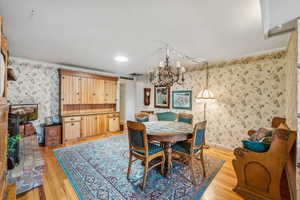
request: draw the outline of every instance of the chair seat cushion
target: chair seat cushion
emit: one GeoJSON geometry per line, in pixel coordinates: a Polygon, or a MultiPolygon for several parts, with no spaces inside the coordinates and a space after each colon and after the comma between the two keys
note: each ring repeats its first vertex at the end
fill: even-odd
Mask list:
{"type": "MultiPolygon", "coordinates": [[[[183,153],[190,154],[190,143],[186,141],[181,141],[183,142],[177,142],[176,144],[172,145],[172,149],[176,151],[182,152],[183,153]]],[[[196,153],[201,149],[194,149],[194,153],[196,153]]]]}
{"type": "Polygon", "coordinates": [[[266,145],[262,142],[258,142],[247,140],[242,140],[243,146],[244,148],[254,152],[266,152],[268,149],[266,145]]]}
{"type": "MultiPolygon", "coordinates": [[[[149,155],[152,155],[161,151],[163,151],[163,148],[160,146],[150,143],[148,145],[149,155]]],[[[140,154],[145,155],[144,151],[140,150],[132,150],[140,154]]]]}

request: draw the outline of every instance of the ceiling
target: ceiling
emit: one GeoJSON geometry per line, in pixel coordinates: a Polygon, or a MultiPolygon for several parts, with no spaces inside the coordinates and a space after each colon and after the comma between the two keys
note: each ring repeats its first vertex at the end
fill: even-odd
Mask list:
{"type": "Polygon", "coordinates": [[[262,27],[259,0],[150,0],[105,0],[92,0],[86,1],[72,0],[28,0],[24,1],[14,0],[0,0],[0,14],[4,16],[5,31],[9,41],[9,47],[11,55],[31,59],[55,63],[62,63],[100,69],[113,72],[126,73],[139,73],[144,72],[151,66],[159,63],[159,54],[156,50],[163,46],[163,42],[167,42],[177,49],[192,57],[201,57],[211,61],[216,61],[244,56],[266,51],[276,48],[286,47],[288,35],[279,36],[265,40],[262,27]],[[129,63],[118,63],[113,59],[117,55],[123,55],[129,58],[129,63]]]}

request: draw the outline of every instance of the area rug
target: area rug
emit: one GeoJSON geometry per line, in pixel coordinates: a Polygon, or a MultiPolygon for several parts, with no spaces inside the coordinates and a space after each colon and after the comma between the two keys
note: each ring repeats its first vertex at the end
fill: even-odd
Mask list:
{"type": "Polygon", "coordinates": [[[39,148],[36,134],[31,136],[25,137],[20,140],[20,153],[19,151],[20,162],[18,166],[13,169],[8,171],[8,184],[16,184],[16,192],[18,196],[20,194],[42,185],[42,181],[43,171],[45,164],[39,148]]]}
{"type": "Polygon", "coordinates": [[[184,165],[178,164],[174,164],[171,173],[170,178],[166,178],[160,175],[159,171],[154,169],[149,172],[146,187],[143,192],[140,188],[143,176],[143,167],[140,161],[136,161],[132,166],[130,181],[126,178],[128,163],[128,135],[119,135],[112,137],[60,148],[54,150],[56,157],[77,194],[78,198],[82,200],[105,200],[110,199],[119,200],[132,199],[151,200],[166,199],[170,200],[181,199],[200,199],[205,190],[211,182],[223,165],[224,161],[210,156],[205,156],[206,173],[207,177],[203,179],[200,161],[196,161],[196,172],[197,182],[201,186],[194,187],[190,181],[191,176],[189,168],[184,165]]]}

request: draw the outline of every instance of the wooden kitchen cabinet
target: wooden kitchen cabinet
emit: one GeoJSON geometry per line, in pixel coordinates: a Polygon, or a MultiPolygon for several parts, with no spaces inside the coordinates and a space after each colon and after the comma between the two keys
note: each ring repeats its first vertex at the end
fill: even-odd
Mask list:
{"type": "Polygon", "coordinates": [[[81,117],[65,117],[67,118],[63,118],[63,142],[65,142],[69,140],[77,139],[81,137],[81,117]]]}
{"type": "Polygon", "coordinates": [[[64,104],[79,104],[81,103],[80,88],[80,81],[81,81],[80,77],[64,75],[61,78],[61,102],[64,104]]]}
{"type": "Polygon", "coordinates": [[[107,132],[108,130],[108,119],[107,114],[104,114],[96,116],[98,117],[97,128],[97,133],[99,134],[103,134],[107,132]]]}
{"type": "Polygon", "coordinates": [[[117,99],[117,88],[118,78],[114,77],[69,70],[61,69],[59,70],[60,78],[60,113],[63,119],[62,127],[63,137],[63,142],[74,139],[102,134],[108,131],[108,115],[111,113],[115,113],[117,104],[116,97],[117,99]]]}
{"type": "Polygon", "coordinates": [[[86,137],[98,135],[105,134],[107,131],[108,124],[107,120],[107,116],[106,114],[102,114],[100,115],[91,115],[83,116],[82,119],[82,137],[86,137]]]}
{"type": "Polygon", "coordinates": [[[88,116],[83,116],[82,119],[82,137],[87,137],[97,135],[97,122],[98,120],[97,115],[86,115],[88,116]]]}
{"type": "Polygon", "coordinates": [[[93,104],[104,104],[105,102],[105,93],[104,88],[105,88],[104,84],[104,80],[98,79],[94,79],[93,96],[93,104]]]}
{"type": "Polygon", "coordinates": [[[116,103],[117,91],[117,85],[115,81],[105,80],[104,83],[105,99],[105,103],[110,104],[114,104],[116,103]]]}
{"type": "Polygon", "coordinates": [[[93,102],[93,79],[89,78],[81,78],[81,104],[92,104],[93,102]]]}

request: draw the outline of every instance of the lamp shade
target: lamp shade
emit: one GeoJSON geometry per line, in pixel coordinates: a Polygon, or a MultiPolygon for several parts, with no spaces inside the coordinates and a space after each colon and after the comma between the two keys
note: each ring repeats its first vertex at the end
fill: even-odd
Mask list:
{"type": "Polygon", "coordinates": [[[208,89],[206,88],[204,89],[202,89],[199,93],[196,98],[196,102],[205,102],[213,100],[215,100],[214,94],[208,89]]]}

